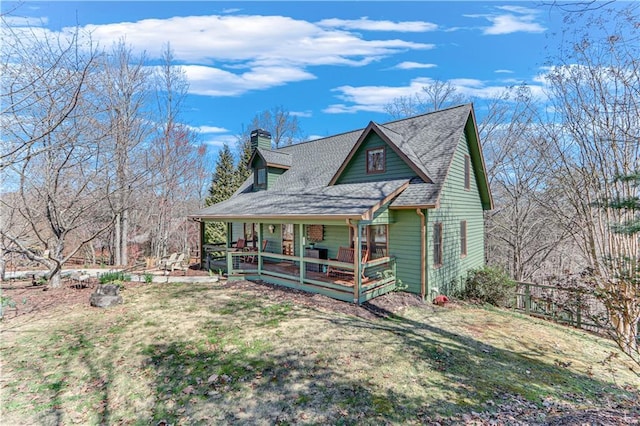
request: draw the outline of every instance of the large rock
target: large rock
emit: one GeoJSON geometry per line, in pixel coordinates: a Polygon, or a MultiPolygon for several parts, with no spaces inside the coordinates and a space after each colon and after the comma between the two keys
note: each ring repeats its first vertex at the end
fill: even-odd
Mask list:
{"type": "Polygon", "coordinates": [[[120,287],[116,285],[98,285],[95,292],[91,294],[90,299],[90,305],[103,308],[116,305],[123,303],[123,298],[119,294],[120,287]]]}

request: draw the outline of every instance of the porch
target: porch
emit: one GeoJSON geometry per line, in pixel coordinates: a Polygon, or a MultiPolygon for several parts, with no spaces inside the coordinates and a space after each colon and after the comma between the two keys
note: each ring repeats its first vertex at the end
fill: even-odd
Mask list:
{"type": "Polygon", "coordinates": [[[234,247],[215,247],[217,256],[207,256],[207,260],[203,267],[215,271],[219,269],[227,270],[228,280],[262,280],[267,282],[313,293],[318,293],[339,300],[361,304],[366,301],[396,289],[396,265],[395,258],[388,256],[362,262],[351,263],[305,256],[310,250],[299,251],[304,255],[284,254],[261,250],[262,244],[256,249],[238,249],[234,247]]]}

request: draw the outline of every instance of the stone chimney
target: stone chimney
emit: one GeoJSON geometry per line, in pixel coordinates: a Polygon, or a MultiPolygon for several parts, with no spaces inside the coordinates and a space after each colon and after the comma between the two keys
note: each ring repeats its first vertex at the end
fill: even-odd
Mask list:
{"type": "Polygon", "coordinates": [[[260,148],[268,150],[271,150],[271,133],[263,129],[255,129],[250,134],[250,139],[252,151],[259,147],[260,148]]]}

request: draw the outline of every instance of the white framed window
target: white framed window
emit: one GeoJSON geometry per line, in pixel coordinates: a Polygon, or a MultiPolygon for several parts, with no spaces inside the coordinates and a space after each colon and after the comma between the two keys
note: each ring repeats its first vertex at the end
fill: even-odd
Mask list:
{"type": "Polygon", "coordinates": [[[467,222],[468,221],[464,220],[460,222],[460,253],[461,257],[463,257],[467,255],[467,222]]]}
{"type": "Polygon", "coordinates": [[[433,229],[433,263],[434,267],[438,267],[442,266],[443,260],[443,224],[440,222],[435,222],[433,229]]]}
{"type": "Polygon", "coordinates": [[[468,155],[465,155],[464,174],[464,187],[466,190],[470,190],[471,182],[470,158],[468,155]]]}
{"type": "Polygon", "coordinates": [[[376,148],[370,149],[366,151],[367,165],[367,174],[381,173],[385,172],[385,147],[376,148]]]}

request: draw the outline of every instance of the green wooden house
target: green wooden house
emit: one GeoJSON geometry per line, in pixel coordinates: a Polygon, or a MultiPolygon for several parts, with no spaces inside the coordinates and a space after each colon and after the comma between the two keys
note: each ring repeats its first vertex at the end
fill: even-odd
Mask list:
{"type": "MultiPolygon", "coordinates": [[[[254,152],[248,164],[254,173],[230,199],[195,212],[191,217],[201,222],[201,230],[207,221],[226,222],[228,240],[223,248],[208,248],[223,252],[229,279],[261,280],[285,286],[323,294],[341,300],[360,303],[392,290],[401,285],[404,290],[428,298],[440,293],[447,294],[466,277],[468,271],[484,265],[484,230],[483,211],[493,207],[472,104],[464,105],[382,124],[371,122],[363,129],[273,150],[269,133],[259,129],[250,134],[254,152]]],[[[210,260],[203,251],[203,262],[210,260]]]]}

